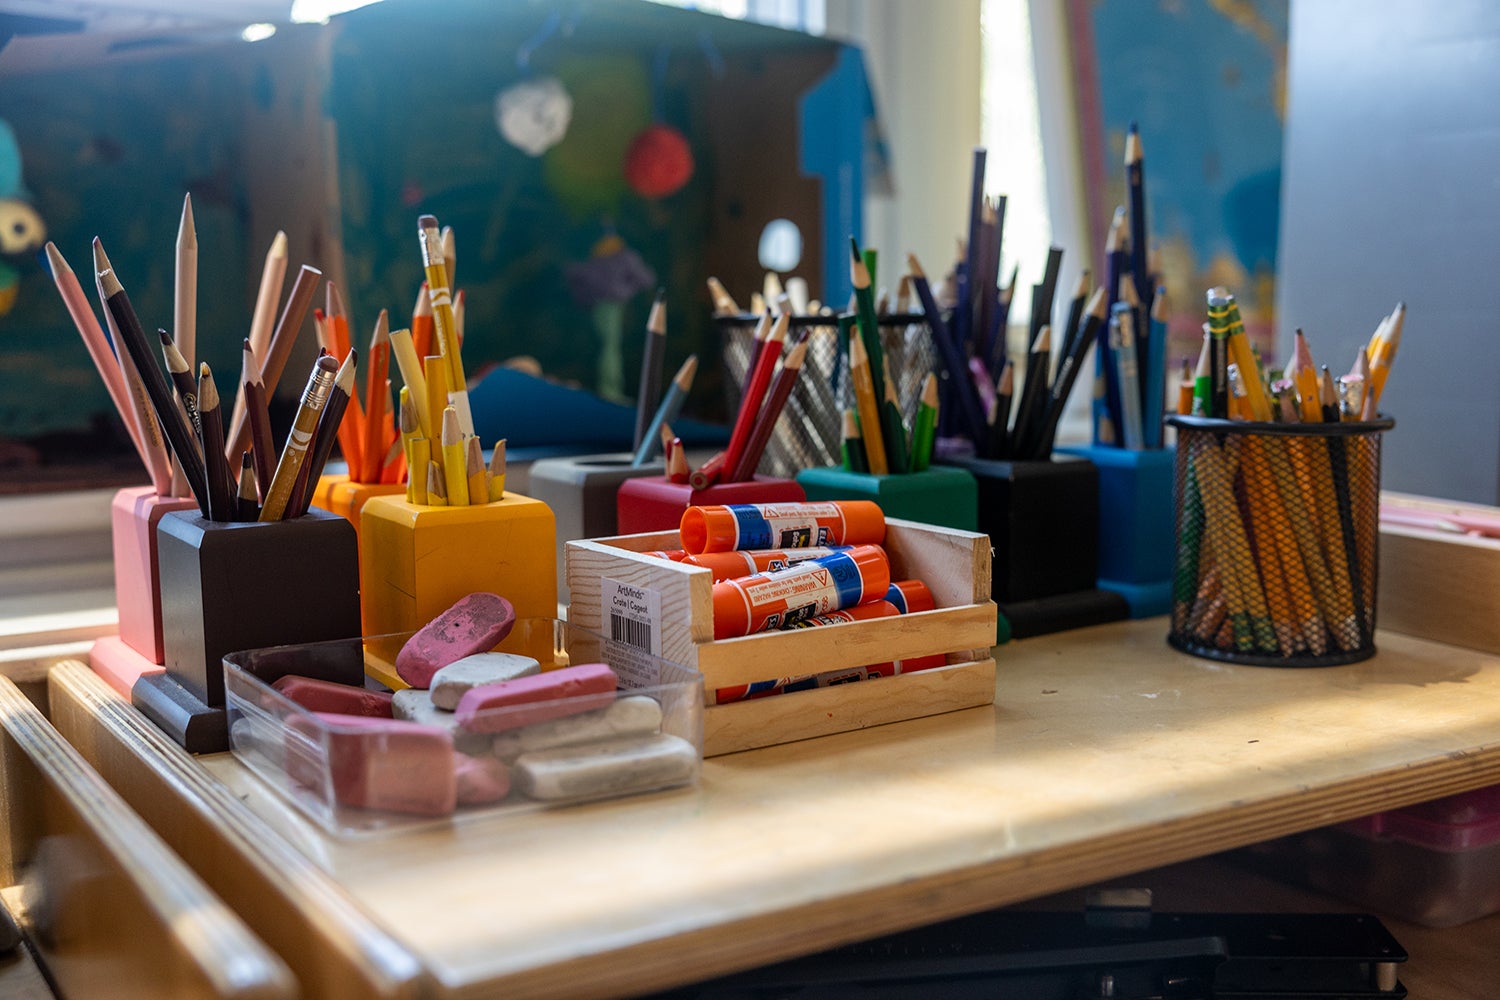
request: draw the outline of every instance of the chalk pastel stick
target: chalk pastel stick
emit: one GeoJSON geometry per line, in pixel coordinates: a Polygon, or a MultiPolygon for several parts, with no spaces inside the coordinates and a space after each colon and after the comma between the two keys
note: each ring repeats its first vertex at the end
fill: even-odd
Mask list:
{"type": "Polygon", "coordinates": [[[315,712],[325,712],[388,719],[392,717],[391,694],[297,675],[285,675],[273,683],[272,687],[302,707],[315,712]]]}
{"type": "Polygon", "coordinates": [[[549,801],[598,798],[668,787],[689,781],[697,768],[698,756],[693,744],[676,736],[662,734],[650,737],[620,740],[532,752],[519,757],[513,766],[515,788],[529,797],[549,801]]]}
{"type": "Polygon", "coordinates": [[[460,727],[470,732],[493,733],[577,714],[606,706],[615,698],[617,677],[607,664],[596,663],[572,666],[514,680],[472,689],[462,697],[455,712],[460,727]]]}
{"type": "Polygon", "coordinates": [[[410,722],[331,713],[313,713],[317,719],[331,726],[326,732],[327,760],[335,801],[344,806],[437,817],[453,813],[457,795],[454,751],[451,736],[442,729],[410,722]]]}
{"type": "Polygon", "coordinates": [[[620,696],[605,708],[503,732],[494,737],[493,751],[497,757],[507,761],[531,751],[656,733],[661,723],[662,713],[660,705],[653,698],[638,696],[620,696]]]}
{"type": "Polygon", "coordinates": [[[413,687],[427,688],[436,670],[470,655],[490,650],[508,634],[515,621],[514,607],[504,598],[485,591],[465,596],[410,637],[398,654],[395,665],[398,675],[413,687]]]}
{"type": "Polygon", "coordinates": [[[431,678],[430,689],[433,705],[450,711],[455,710],[463,695],[473,688],[515,679],[540,673],[540,665],[536,659],[522,655],[499,652],[484,652],[468,656],[439,669],[431,678]]]}
{"type": "Polygon", "coordinates": [[[457,789],[457,801],[459,806],[474,806],[494,803],[504,798],[510,792],[511,782],[508,768],[500,761],[492,757],[473,757],[463,754],[455,754],[455,766],[457,789]]]}
{"type": "Polygon", "coordinates": [[[450,734],[455,751],[463,754],[480,755],[488,753],[493,738],[486,734],[471,733],[459,728],[457,717],[453,712],[437,707],[432,700],[430,691],[418,689],[406,689],[394,693],[392,701],[393,718],[442,729],[450,734]]]}

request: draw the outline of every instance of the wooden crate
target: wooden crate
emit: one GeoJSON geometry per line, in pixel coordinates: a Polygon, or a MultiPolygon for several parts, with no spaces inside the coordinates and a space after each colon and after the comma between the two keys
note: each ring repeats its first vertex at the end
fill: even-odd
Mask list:
{"type": "MultiPolygon", "coordinates": [[[[1382,523],[1379,538],[1379,581],[1377,601],[1377,625],[1382,628],[1435,641],[1500,654],[1500,539],[1453,533],[1382,523]]],[[[1409,509],[1425,511],[1440,517],[1469,515],[1492,520],[1500,517],[1500,508],[1389,493],[1409,509]]]]}
{"type": "Polygon", "coordinates": [[[947,654],[948,666],[873,681],[796,692],[705,708],[705,757],[989,704],[994,697],[996,606],[990,599],[990,542],[986,535],[887,518],[886,547],[894,579],[920,579],[927,584],[939,606],[936,610],[868,621],[713,641],[710,572],[641,553],[681,548],[676,531],[567,542],[565,558],[570,597],[570,622],[609,635],[609,614],[602,599],[604,579],[642,590],[657,608],[662,657],[700,669],[710,700],[716,688],[926,655],[947,654]]]}

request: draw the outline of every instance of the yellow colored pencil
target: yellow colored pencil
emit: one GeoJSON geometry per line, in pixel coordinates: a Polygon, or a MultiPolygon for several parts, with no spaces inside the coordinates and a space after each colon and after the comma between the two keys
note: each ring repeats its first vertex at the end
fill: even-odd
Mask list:
{"type": "Polygon", "coordinates": [[[449,406],[443,411],[441,444],[443,483],[447,501],[450,506],[464,506],[468,504],[467,456],[455,407],[449,406]]]}

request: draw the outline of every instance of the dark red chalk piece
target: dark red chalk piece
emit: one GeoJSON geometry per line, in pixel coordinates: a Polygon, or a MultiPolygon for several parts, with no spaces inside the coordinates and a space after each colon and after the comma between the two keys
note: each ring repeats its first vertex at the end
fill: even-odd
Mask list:
{"type": "MultiPolygon", "coordinates": [[[[317,732],[306,717],[290,717],[288,740],[326,740],[328,767],[334,795],[338,805],[427,816],[446,816],[456,808],[457,790],[454,753],[451,735],[439,728],[404,721],[319,712],[313,716],[329,727],[317,732]]],[[[292,774],[293,779],[316,789],[321,782],[309,774],[292,774]]],[[[289,773],[295,759],[303,755],[288,753],[289,773]]],[[[298,771],[311,763],[305,759],[298,771]]]]}
{"type": "Polygon", "coordinates": [[[285,675],[271,685],[290,700],[311,711],[388,719],[392,717],[391,694],[297,675],[285,675]]]}

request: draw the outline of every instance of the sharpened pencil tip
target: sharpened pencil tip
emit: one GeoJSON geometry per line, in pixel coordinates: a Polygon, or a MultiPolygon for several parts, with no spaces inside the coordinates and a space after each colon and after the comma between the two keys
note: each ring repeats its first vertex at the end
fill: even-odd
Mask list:
{"type": "Polygon", "coordinates": [[[161,342],[164,346],[173,344],[174,342],[170,334],[163,328],[158,328],[158,335],[161,342]]]}
{"type": "Polygon", "coordinates": [[[49,241],[45,245],[45,250],[53,278],[64,272],[71,272],[71,269],[53,242],[49,241]]]}
{"type": "Polygon", "coordinates": [[[851,235],[849,241],[852,258],[856,261],[862,261],[860,249],[855,237],[851,235]]]}
{"type": "Polygon", "coordinates": [[[434,215],[425,214],[420,216],[418,222],[419,228],[425,229],[430,227],[437,228],[437,221],[434,215]]]}

